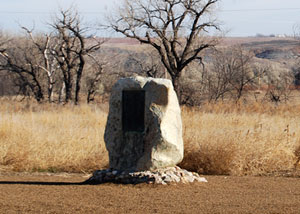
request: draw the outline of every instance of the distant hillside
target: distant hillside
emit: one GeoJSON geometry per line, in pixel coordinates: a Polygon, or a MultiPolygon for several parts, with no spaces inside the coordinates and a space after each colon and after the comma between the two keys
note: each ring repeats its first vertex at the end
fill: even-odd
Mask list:
{"type": "MultiPolygon", "coordinates": [[[[286,38],[268,37],[228,37],[221,40],[219,46],[223,47],[235,45],[241,45],[248,49],[253,50],[258,58],[274,59],[283,58],[292,58],[296,55],[300,55],[300,41],[294,39],[290,37],[286,38]]],[[[138,41],[134,39],[128,38],[108,38],[104,45],[105,47],[109,47],[128,48],[128,46],[132,47],[144,46],[138,41]]]]}
{"type": "Polygon", "coordinates": [[[105,42],[105,46],[113,45],[114,46],[130,45],[140,45],[140,42],[135,39],[127,38],[110,38],[105,42]]]}
{"type": "MultiPolygon", "coordinates": [[[[220,42],[219,47],[226,47],[234,45],[240,45],[252,51],[258,59],[262,59],[269,60],[280,63],[288,64],[292,64],[296,58],[300,56],[300,41],[296,40],[291,37],[284,38],[270,37],[229,37],[223,38],[220,42]]],[[[104,47],[118,48],[121,52],[122,49],[139,52],[144,50],[145,44],[142,45],[141,43],[134,39],[126,38],[110,38],[105,42],[104,47]]]]}

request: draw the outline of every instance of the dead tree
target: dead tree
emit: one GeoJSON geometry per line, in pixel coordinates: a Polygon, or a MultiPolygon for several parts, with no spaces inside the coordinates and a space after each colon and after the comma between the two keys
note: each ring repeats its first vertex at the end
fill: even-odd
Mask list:
{"type": "Polygon", "coordinates": [[[295,78],[292,72],[288,71],[281,71],[281,72],[277,78],[274,74],[274,70],[270,69],[271,70],[267,73],[268,83],[267,92],[266,90],[265,98],[270,101],[275,103],[286,102],[292,97],[292,91],[294,84],[295,78]]]}
{"type": "Polygon", "coordinates": [[[162,65],[158,55],[156,52],[152,51],[143,50],[143,52],[141,53],[130,54],[128,60],[134,63],[137,67],[137,69],[140,73],[149,77],[157,78],[161,78],[165,77],[165,70],[163,65],[162,65]]]}
{"type": "Polygon", "coordinates": [[[235,92],[235,99],[238,101],[242,96],[247,86],[251,86],[258,77],[254,72],[252,65],[253,56],[254,55],[249,52],[245,50],[242,47],[238,46],[234,48],[234,49],[230,51],[231,53],[229,57],[228,63],[226,64],[228,71],[230,83],[233,88],[235,92]]]}
{"type": "Polygon", "coordinates": [[[256,80],[264,75],[265,69],[259,69],[255,67],[253,61],[254,55],[250,52],[245,50],[240,46],[234,46],[227,49],[221,51],[220,55],[218,55],[217,61],[222,64],[223,67],[224,79],[227,85],[229,85],[229,90],[236,101],[240,100],[244,93],[247,88],[249,89],[254,88],[256,84],[256,80]],[[222,62],[219,60],[222,59],[222,62]]]}
{"type": "Polygon", "coordinates": [[[55,82],[55,73],[58,69],[59,67],[56,60],[55,59],[51,53],[51,49],[55,49],[55,45],[52,41],[51,35],[50,34],[46,34],[43,36],[38,40],[33,36],[32,31],[25,27],[22,27],[27,33],[35,47],[36,47],[38,51],[42,57],[42,63],[38,65],[46,74],[47,76],[47,80],[48,84],[47,88],[48,94],[48,100],[49,102],[53,102],[53,91],[55,82]]]}
{"type": "Polygon", "coordinates": [[[90,71],[90,76],[89,74],[86,81],[87,85],[87,103],[89,103],[92,101],[94,101],[97,90],[97,85],[99,85],[103,71],[103,67],[104,67],[106,63],[98,59],[91,55],[89,55],[91,60],[92,60],[92,65],[91,67],[92,71],[90,71]]]}
{"type": "Polygon", "coordinates": [[[209,99],[209,101],[217,101],[218,99],[231,96],[233,98],[237,101],[241,99],[247,89],[255,89],[258,84],[258,79],[262,77],[268,69],[267,67],[260,67],[256,66],[253,60],[254,56],[252,52],[247,51],[240,46],[233,46],[231,47],[215,50],[212,54],[211,66],[208,73],[207,71],[204,76],[204,83],[207,87],[207,91],[209,99]]]}
{"type": "Polygon", "coordinates": [[[40,62],[40,57],[35,47],[34,47],[25,39],[20,37],[11,40],[0,47],[0,55],[1,61],[0,66],[0,70],[4,70],[16,77],[15,82],[17,87],[19,87],[19,92],[23,92],[24,95],[28,95],[28,90],[32,93],[35,99],[40,103],[44,98],[44,94],[42,85],[43,83],[43,75],[39,66],[40,62]]]}
{"type": "Polygon", "coordinates": [[[230,83],[230,77],[228,69],[231,67],[227,64],[231,62],[229,62],[228,59],[228,55],[223,51],[225,50],[218,50],[213,52],[212,57],[212,65],[208,71],[204,72],[203,79],[203,84],[206,85],[208,96],[208,98],[209,102],[213,101],[217,101],[220,99],[224,99],[224,98],[232,89],[230,83]]]}
{"type": "Polygon", "coordinates": [[[54,30],[54,34],[56,35],[56,41],[57,47],[52,50],[52,54],[56,59],[58,63],[63,76],[64,85],[65,89],[65,103],[72,99],[73,79],[75,79],[75,96],[74,101],[77,105],[79,101],[79,95],[81,87],[81,82],[82,76],[86,62],[85,57],[89,54],[91,54],[100,48],[101,44],[104,43],[96,40],[88,45],[85,36],[85,34],[89,29],[81,26],[81,20],[77,11],[73,8],[68,9],[60,11],[59,15],[56,19],[51,25],[54,30]]]}
{"type": "Polygon", "coordinates": [[[121,33],[127,37],[136,39],[142,43],[152,46],[158,53],[164,66],[171,77],[174,88],[180,100],[180,85],[179,80],[184,69],[192,62],[196,60],[202,61],[201,55],[205,49],[216,46],[216,38],[204,36],[211,30],[220,30],[218,25],[212,15],[215,6],[220,0],[134,0],[132,1],[126,1],[120,9],[120,13],[112,21],[110,26],[117,32],[121,33]]]}

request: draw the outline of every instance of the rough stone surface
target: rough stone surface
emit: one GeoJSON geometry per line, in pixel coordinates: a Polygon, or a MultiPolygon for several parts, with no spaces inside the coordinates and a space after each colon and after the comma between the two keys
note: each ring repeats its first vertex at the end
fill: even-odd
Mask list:
{"type": "MultiPolygon", "coordinates": [[[[177,97],[170,80],[164,79],[145,78],[137,76],[138,77],[126,78],[121,79],[113,86],[110,101],[109,113],[104,136],[107,149],[109,153],[109,160],[110,168],[117,170],[130,170],[135,171],[152,170],[161,168],[174,166],[183,160],[183,149],[182,130],[181,111],[179,106],[177,97]],[[144,91],[145,96],[144,101],[144,118],[142,118],[144,122],[144,126],[143,130],[131,131],[124,131],[124,123],[122,123],[122,103],[123,91],[144,91]]],[[[130,106],[124,106],[130,109],[130,106]]]]}
{"type": "Polygon", "coordinates": [[[176,166],[177,167],[170,167],[158,169],[151,171],[140,171],[138,172],[122,171],[110,169],[102,170],[95,171],[92,176],[84,183],[89,184],[99,184],[111,182],[111,183],[130,184],[148,183],[157,184],[162,184],[164,185],[174,183],[183,183],[204,182],[208,182],[204,177],[200,177],[200,175],[196,173],[189,172],[176,166]]]}

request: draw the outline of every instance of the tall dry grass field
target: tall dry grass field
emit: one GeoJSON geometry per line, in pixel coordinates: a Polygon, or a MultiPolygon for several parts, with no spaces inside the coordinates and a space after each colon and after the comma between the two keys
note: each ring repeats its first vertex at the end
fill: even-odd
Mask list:
{"type": "MultiPolygon", "coordinates": [[[[284,171],[293,170],[300,156],[300,106],[293,106],[289,105],[277,106],[256,103],[247,106],[231,104],[206,105],[199,108],[182,108],[185,149],[185,157],[180,166],[184,168],[206,174],[256,175],[284,171]]],[[[0,169],[20,171],[47,171],[88,172],[107,167],[108,163],[108,156],[104,143],[103,137],[107,115],[107,111],[97,106],[91,106],[85,105],[77,106],[40,105],[32,103],[19,103],[6,100],[2,100],[0,107],[0,169]]]]}
{"type": "Polygon", "coordinates": [[[207,105],[199,109],[183,109],[184,138],[185,146],[185,158],[181,165],[183,167],[200,173],[209,174],[250,175],[260,175],[272,173],[292,171],[296,169],[299,163],[300,153],[300,106],[284,105],[280,106],[276,106],[269,104],[255,103],[247,105],[218,104],[214,105],[207,105]]]}
{"type": "Polygon", "coordinates": [[[0,111],[0,168],[5,166],[17,171],[51,171],[86,172],[105,167],[108,162],[103,137],[106,119],[107,114],[95,106],[90,106],[84,105],[79,107],[69,106],[45,105],[43,106],[30,104],[22,107],[22,103],[8,103],[6,104],[1,104],[0,111]]]}

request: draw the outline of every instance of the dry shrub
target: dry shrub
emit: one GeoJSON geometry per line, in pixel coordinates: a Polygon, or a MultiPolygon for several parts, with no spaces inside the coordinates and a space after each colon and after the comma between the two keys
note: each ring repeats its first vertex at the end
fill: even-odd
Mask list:
{"type": "Polygon", "coordinates": [[[220,144],[220,146],[216,147],[212,144],[208,144],[203,142],[204,146],[197,146],[191,142],[185,145],[184,160],[180,163],[180,167],[184,168],[188,170],[197,172],[201,174],[220,175],[226,175],[230,174],[232,165],[232,161],[234,154],[233,155],[234,150],[231,146],[227,147],[224,145],[220,144]]]}

